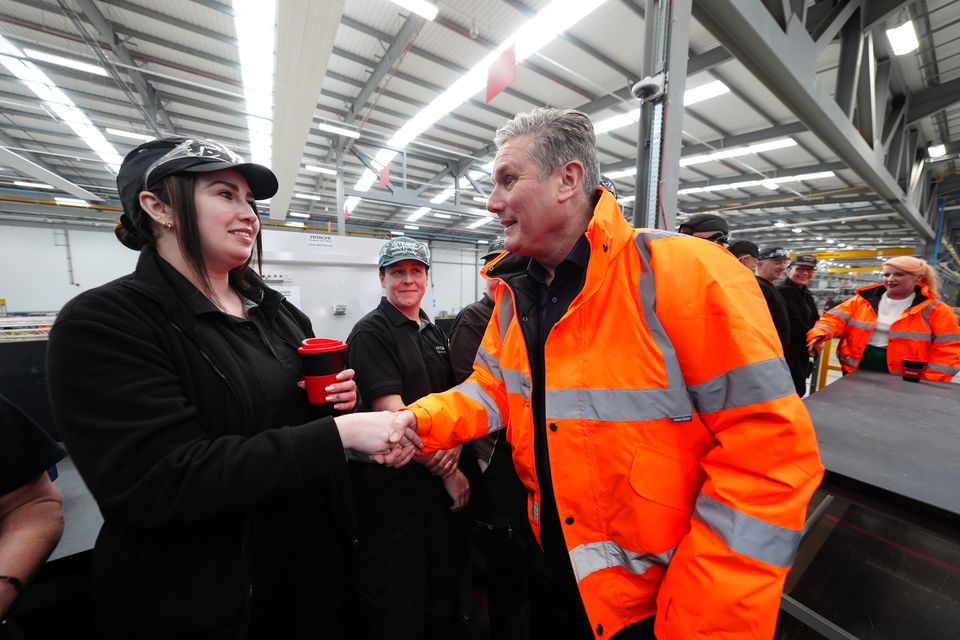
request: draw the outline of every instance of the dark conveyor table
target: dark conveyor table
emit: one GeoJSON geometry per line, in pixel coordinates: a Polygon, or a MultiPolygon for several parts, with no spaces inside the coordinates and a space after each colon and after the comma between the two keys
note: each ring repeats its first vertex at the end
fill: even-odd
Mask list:
{"type": "MultiPolygon", "coordinates": [[[[926,381],[910,383],[895,375],[858,371],[833,382],[804,400],[813,422],[826,472],[821,488],[828,495],[807,522],[804,532],[809,532],[835,495],[960,543],[960,385],[926,381]]],[[[824,637],[833,640],[857,640],[854,636],[784,593],[781,608],[824,637]]]]}
{"type": "Polygon", "coordinates": [[[814,424],[826,474],[822,488],[828,492],[960,541],[960,385],[926,381],[911,383],[889,374],[857,371],[830,384],[804,400],[814,424]]]}

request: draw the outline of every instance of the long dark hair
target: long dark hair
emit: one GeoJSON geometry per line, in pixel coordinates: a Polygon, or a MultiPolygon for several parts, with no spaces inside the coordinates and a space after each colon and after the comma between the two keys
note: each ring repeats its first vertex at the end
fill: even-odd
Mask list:
{"type": "MultiPolygon", "coordinates": [[[[209,297],[214,297],[206,271],[199,231],[198,218],[195,202],[196,174],[184,173],[169,176],[149,187],[149,191],[173,210],[179,248],[199,280],[203,293],[209,297]]],[[[115,229],[115,234],[125,246],[137,250],[146,245],[156,248],[156,236],[150,216],[141,210],[131,218],[125,214],[126,220],[121,219],[115,229]]],[[[262,274],[262,231],[258,229],[254,249],[246,262],[230,271],[230,282],[240,290],[247,292],[259,289],[259,283],[251,281],[248,269],[256,257],[256,273],[262,274]]],[[[254,202],[254,213],[258,213],[254,202]]]]}

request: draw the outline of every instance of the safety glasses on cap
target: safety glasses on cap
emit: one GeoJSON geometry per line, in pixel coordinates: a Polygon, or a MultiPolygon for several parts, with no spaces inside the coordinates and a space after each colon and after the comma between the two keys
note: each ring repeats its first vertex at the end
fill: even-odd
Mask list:
{"type": "Polygon", "coordinates": [[[718,232],[710,236],[703,237],[703,239],[716,243],[724,247],[727,244],[728,240],[727,236],[722,232],[718,232]]]}
{"type": "Polygon", "coordinates": [[[151,175],[165,165],[175,161],[191,158],[197,159],[200,163],[213,162],[221,162],[235,165],[245,163],[244,159],[233,151],[215,142],[208,140],[185,139],[149,166],[144,175],[144,190],[151,184],[151,175]]]}

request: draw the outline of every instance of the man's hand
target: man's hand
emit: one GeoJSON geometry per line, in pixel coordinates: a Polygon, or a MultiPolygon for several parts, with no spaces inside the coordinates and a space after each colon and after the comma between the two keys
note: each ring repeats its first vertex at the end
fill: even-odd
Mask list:
{"type": "Polygon", "coordinates": [[[462,448],[462,444],[445,450],[439,450],[429,456],[423,465],[434,475],[446,478],[456,472],[459,459],[462,448]]]}
{"type": "Polygon", "coordinates": [[[401,467],[419,454],[423,444],[416,432],[417,423],[415,414],[408,410],[403,410],[396,413],[393,421],[392,428],[399,436],[394,447],[383,455],[373,455],[374,460],[389,467],[401,467]]]}
{"type": "Polygon", "coordinates": [[[417,453],[422,444],[414,429],[401,427],[397,422],[395,413],[387,411],[366,413],[357,413],[334,417],[343,447],[369,454],[378,462],[383,462],[387,454],[394,454],[395,459],[402,460],[401,465],[417,453]]]}
{"type": "Polygon", "coordinates": [[[808,352],[810,356],[815,357],[823,351],[825,344],[825,337],[821,336],[815,338],[808,342],[807,346],[808,352]]]}
{"type": "Polygon", "coordinates": [[[461,510],[468,504],[470,497],[470,489],[469,482],[465,475],[459,470],[456,470],[448,476],[444,477],[442,481],[445,489],[452,499],[454,504],[451,507],[451,512],[456,512],[461,510]]]}

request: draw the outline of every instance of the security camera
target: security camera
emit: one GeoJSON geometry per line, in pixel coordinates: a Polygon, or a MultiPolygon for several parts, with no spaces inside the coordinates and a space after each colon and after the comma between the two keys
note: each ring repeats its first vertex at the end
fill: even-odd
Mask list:
{"type": "Polygon", "coordinates": [[[659,98],[663,95],[665,88],[665,74],[662,72],[656,75],[646,77],[635,83],[631,88],[631,92],[634,97],[642,102],[648,102],[653,101],[659,98]]]}

